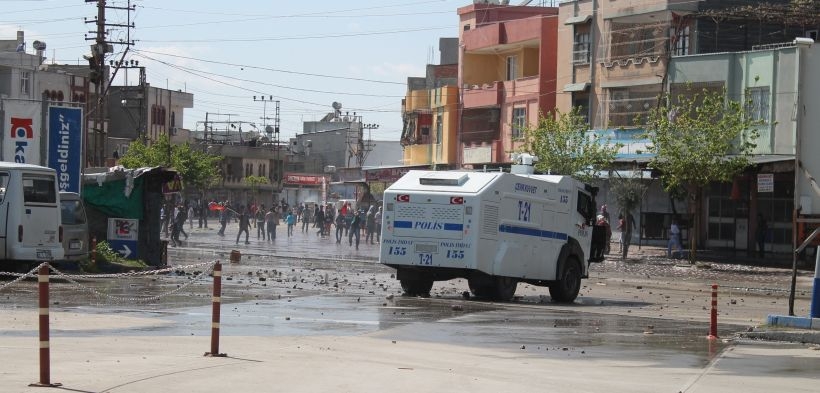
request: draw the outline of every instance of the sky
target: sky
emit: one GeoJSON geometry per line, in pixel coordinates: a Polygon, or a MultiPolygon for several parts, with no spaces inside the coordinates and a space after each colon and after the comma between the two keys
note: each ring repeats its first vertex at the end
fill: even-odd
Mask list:
{"type": "MultiPolygon", "coordinates": [[[[440,37],[458,37],[457,8],[471,4],[472,0],[353,0],[341,1],[221,0],[132,0],[135,10],[131,12],[133,46],[115,45],[113,54],[108,54],[105,60],[135,60],[146,67],[147,80],[152,86],[193,93],[194,107],[184,111],[184,128],[201,131],[207,112],[210,120],[241,121],[261,126],[263,117],[273,117],[275,104],[259,102],[261,95],[280,101],[281,138],[286,139],[302,132],[302,121],[317,121],[332,110],[332,102],[340,102],[344,113],[361,115],[363,123],[379,125],[370,133],[373,140],[398,140],[402,129],[401,101],[405,94],[407,77],[424,77],[426,63],[437,64],[439,60],[438,41],[440,37]]],[[[17,30],[25,30],[26,50],[33,54],[32,43],[36,40],[47,42],[46,63],[88,64],[81,56],[88,53],[95,26],[92,22],[97,13],[96,2],[87,3],[82,0],[0,0],[0,40],[15,39],[17,30]]],[[[127,25],[128,11],[108,9],[107,23],[127,25]]],[[[127,29],[110,26],[109,41],[128,41],[127,29]]],[[[127,0],[107,0],[108,6],[127,7],[127,0]]],[[[127,85],[137,84],[137,70],[130,70],[127,85]]],[[[114,84],[127,84],[121,73],[114,84]]]]}

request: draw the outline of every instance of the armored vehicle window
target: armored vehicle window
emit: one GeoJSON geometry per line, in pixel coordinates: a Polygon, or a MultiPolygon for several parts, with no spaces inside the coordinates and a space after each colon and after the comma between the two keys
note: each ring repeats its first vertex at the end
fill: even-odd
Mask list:
{"type": "Polygon", "coordinates": [[[585,221],[590,222],[594,220],[595,214],[595,207],[592,198],[588,195],[578,190],[577,209],[578,213],[582,215],[585,219],[585,221]]]}

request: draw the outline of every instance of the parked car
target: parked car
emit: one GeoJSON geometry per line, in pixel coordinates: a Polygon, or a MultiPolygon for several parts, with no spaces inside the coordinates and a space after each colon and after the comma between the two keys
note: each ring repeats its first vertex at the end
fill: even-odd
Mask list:
{"type": "Polygon", "coordinates": [[[81,260],[88,257],[89,249],[89,231],[86,213],[82,199],[77,193],[69,192],[59,192],[63,233],[63,237],[64,259],[71,261],[81,260]]]}

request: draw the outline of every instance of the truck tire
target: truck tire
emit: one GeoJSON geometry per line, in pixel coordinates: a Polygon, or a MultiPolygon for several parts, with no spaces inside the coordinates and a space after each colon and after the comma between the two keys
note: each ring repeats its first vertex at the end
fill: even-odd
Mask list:
{"type": "Polygon", "coordinates": [[[513,299],[517,288],[518,282],[516,279],[508,277],[495,277],[495,290],[494,296],[495,300],[504,301],[509,301],[513,299]]]}
{"type": "Polygon", "coordinates": [[[400,283],[403,291],[404,296],[411,296],[430,297],[430,291],[433,285],[433,278],[416,277],[418,278],[410,278],[400,279],[400,283]]]}
{"type": "Polygon", "coordinates": [[[496,301],[509,301],[513,299],[517,286],[518,282],[515,278],[492,276],[486,276],[483,278],[472,278],[468,280],[468,284],[471,291],[475,297],[488,299],[496,301]]]}
{"type": "Polygon", "coordinates": [[[581,270],[578,261],[574,256],[566,259],[562,267],[559,271],[560,275],[557,280],[553,284],[549,286],[549,291],[552,299],[557,302],[564,302],[568,303],[572,302],[577,298],[581,285],[581,270]]]}

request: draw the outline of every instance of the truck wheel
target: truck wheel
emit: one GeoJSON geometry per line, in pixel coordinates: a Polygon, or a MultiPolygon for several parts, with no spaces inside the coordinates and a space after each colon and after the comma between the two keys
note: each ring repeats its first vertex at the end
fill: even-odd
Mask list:
{"type": "Polygon", "coordinates": [[[413,279],[401,279],[400,283],[405,296],[413,296],[430,297],[430,291],[433,285],[433,280],[430,278],[415,278],[413,279]]]}
{"type": "Polygon", "coordinates": [[[492,281],[483,279],[475,278],[469,278],[468,281],[468,285],[470,290],[476,298],[494,298],[494,286],[492,285],[492,281]]]}
{"type": "Polygon", "coordinates": [[[549,291],[552,299],[558,302],[572,302],[577,298],[581,285],[581,274],[579,264],[575,258],[568,258],[565,263],[560,276],[556,282],[549,286],[549,291]]]}
{"type": "Polygon", "coordinates": [[[518,282],[516,279],[508,277],[496,277],[495,282],[495,288],[494,299],[501,301],[508,301],[512,300],[515,294],[517,288],[518,282]]]}

